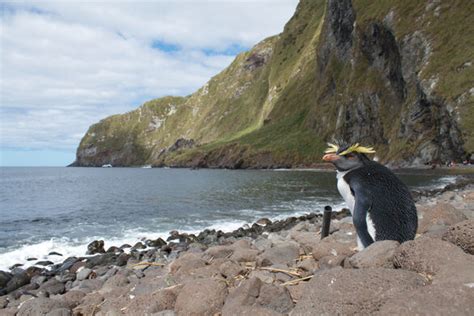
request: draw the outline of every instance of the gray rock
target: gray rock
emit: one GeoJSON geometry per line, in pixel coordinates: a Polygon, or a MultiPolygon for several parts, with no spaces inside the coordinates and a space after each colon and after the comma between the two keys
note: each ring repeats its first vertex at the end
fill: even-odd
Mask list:
{"type": "Polygon", "coordinates": [[[232,315],[237,311],[240,306],[251,306],[255,304],[259,295],[263,282],[259,278],[253,277],[249,277],[251,278],[243,280],[239,286],[231,290],[225,301],[225,304],[222,310],[222,315],[232,315]]]}
{"type": "Polygon", "coordinates": [[[449,227],[447,231],[443,235],[442,239],[450,242],[456,245],[462,249],[467,253],[474,255],[474,219],[464,221],[460,222],[449,227]]]}
{"type": "Polygon", "coordinates": [[[5,309],[9,302],[8,296],[4,295],[5,296],[0,296],[0,309],[5,309]]]}
{"type": "Polygon", "coordinates": [[[244,272],[246,270],[241,266],[233,261],[226,261],[220,265],[219,268],[220,273],[226,278],[229,279],[233,278],[244,272]]]}
{"type": "Polygon", "coordinates": [[[61,296],[61,299],[65,302],[68,307],[69,308],[73,309],[74,308],[80,304],[82,300],[86,295],[87,294],[82,291],[74,290],[70,290],[61,296]]]}
{"type": "Polygon", "coordinates": [[[377,313],[379,315],[474,315],[474,289],[468,287],[462,284],[439,284],[437,285],[430,285],[414,290],[402,293],[387,300],[377,313]]]}
{"type": "Polygon", "coordinates": [[[326,270],[317,274],[306,284],[302,298],[298,302],[290,315],[311,315],[315,313],[326,315],[338,315],[371,314],[377,311],[382,304],[394,295],[424,286],[425,282],[424,278],[413,272],[400,270],[379,268],[371,268],[367,269],[336,269],[326,270]]]}
{"type": "Polygon", "coordinates": [[[272,244],[272,242],[268,239],[264,237],[260,236],[253,242],[254,247],[259,250],[262,251],[268,248],[271,248],[272,244]]]}
{"type": "Polygon", "coordinates": [[[285,245],[278,245],[269,249],[265,250],[262,254],[259,255],[257,261],[259,265],[264,266],[269,266],[277,264],[293,265],[297,261],[295,261],[299,256],[299,249],[296,245],[290,244],[285,245]]]}
{"type": "Polygon", "coordinates": [[[178,295],[175,306],[175,310],[177,314],[186,315],[213,315],[219,312],[224,304],[225,297],[227,296],[227,290],[225,282],[213,279],[201,279],[192,281],[184,285],[184,286],[178,295]]]}
{"type": "Polygon", "coordinates": [[[449,226],[465,220],[467,219],[463,212],[453,207],[452,205],[443,203],[439,203],[433,206],[418,207],[418,216],[419,218],[418,233],[424,233],[428,231],[431,226],[436,225],[442,225],[449,226]]]}
{"type": "Polygon", "coordinates": [[[245,280],[237,287],[232,289],[225,301],[225,304],[222,310],[222,315],[278,315],[281,313],[288,313],[293,307],[293,303],[287,289],[283,287],[275,285],[263,283],[260,279],[253,277],[249,279],[245,280]]]}
{"type": "Polygon", "coordinates": [[[199,255],[192,253],[185,253],[169,265],[171,274],[175,274],[186,275],[192,271],[199,268],[204,267],[206,263],[199,255]]]}
{"type": "Polygon", "coordinates": [[[263,284],[260,289],[259,295],[256,302],[259,306],[270,309],[277,312],[284,314],[288,313],[293,309],[294,305],[290,295],[288,291],[285,287],[271,284],[263,284]]]}
{"type": "Polygon", "coordinates": [[[86,268],[82,268],[77,272],[76,277],[77,280],[80,281],[87,279],[90,274],[91,274],[92,270],[93,269],[86,268]]]}
{"type": "Polygon", "coordinates": [[[45,315],[51,311],[58,308],[67,308],[67,304],[65,302],[48,298],[36,298],[24,302],[21,306],[18,311],[17,316],[36,316],[45,315]]]}
{"type": "Polygon", "coordinates": [[[340,255],[334,256],[330,255],[328,256],[322,257],[318,262],[320,270],[321,269],[330,269],[338,267],[340,267],[343,265],[344,261],[347,257],[344,255],[340,255]]]}
{"type": "Polygon", "coordinates": [[[174,309],[179,290],[182,287],[172,287],[149,293],[143,295],[139,295],[135,297],[127,308],[127,312],[129,313],[133,312],[135,315],[149,315],[154,313],[158,313],[162,311],[168,311],[174,309]]]}
{"type": "Polygon", "coordinates": [[[372,244],[368,247],[357,253],[350,258],[349,261],[352,267],[357,268],[374,268],[378,267],[389,268],[393,268],[393,257],[396,250],[400,244],[397,241],[385,240],[383,241],[378,241],[372,244]]]}
{"type": "Polygon", "coordinates": [[[32,277],[30,281],[30,283],[31,283],[35,284],[40,285],[47,281],[47,277],[43,275],[39,275],[32,277]]]}
{"type": "Polygon", "coordinates": [[[54,278],[52,278],[41,285],[39,289],[46,292],[50,295],[63,294],[65,291],[65,285],[61,282],[57,280],[54,278]]]}
{"type": "Polygon", "coordinates": [[[426,237],[420,237],[415,240],[406,242],[399,246],[396,251],[394,257],[394,265],[398,268],[414,271],[424,275],[429,279],[433,279],[433,283],[461,282],[464,283],[474,282],[474,257],[465,253],[458,247],[448,242],[438,239],[426,237]]]}
{"type": "Polygon", "coordinates": [[[257,256],[260,252],[257,250],[245,248],[236,248],[232,255],[231,255],[230,259],[235,261],[238,262],[249,262],[256,261],[257,256]]]}
{"type": "Polygon", "coordinates": [[[322,240],[315,240],[312,246],[312,255],[315,260],[319,260],[324,257],[329,256],[337,256],[341,255],[346,256],[351,256],[355,252],[354,250],[356,246],[356,236],[341,232],[341,233],[338,232],[334,234],[327,237],[322,240]]]}
{"type": "Polygon", "coordinates": [[[57,308],[47,313],[46,316],[70,316],[72,315],[72,311],[68,308],[64,308],[64,307],[62,308],[57,308]]]}
{"type": "Polygon", "coordinates": [[[76,273],[71,272],[67,271],[63,271],[63,272],[55,276],[56,280],[61,281],[59,282],[65,283],[69,281],[74,281],[76,278],[76,273]]]}
{"type": "Polygon", "coordinates": [[[101,288],[104,282],[104,281],[101,280],[96,278],[97,279],[88,279],[81,281],[77,281],[77,280],[74,282],[78,282],[74,288],[75,289],[80,290],[86,293],[97,291],[101,288]]]}

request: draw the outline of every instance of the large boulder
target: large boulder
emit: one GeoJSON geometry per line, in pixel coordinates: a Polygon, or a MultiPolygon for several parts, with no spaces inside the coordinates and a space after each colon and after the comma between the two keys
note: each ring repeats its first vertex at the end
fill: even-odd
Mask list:
{"type": "Polygon", "coordinates": [[[222,310],[227,293],[226,283],[221,280],[211,279],[200,279],[191,281],[184,285],[184,286],[179,293],[175,305],[175,310],[178,315],[214,315],[222,310]]]}
{"type": "Polygon", "coordinates": [[[464,221],[460,222],[449,227],[443,236],[442,239],[450,242],[456,245],[462,249],[467,253],[474,255],[474,219],[464,221]]]}
{"type": "Polygon", "coordinates": [[[372,244],[368,247],[357,253],[350,258],[349,261],[352,267],[357,268],[374,268],[378,267],[389,268],[393,268],[393,258],[395,251],[400,244],[397,241],[385,240],[383,241],[378,241],[372,244]]]}
{"type": "Polygon", "coordinates": [[[433,284],[440,283],[453,282],[474,283],[474,257],[465,253],[458,247],[448,242],[435,238],[421,237],[414,240],[403,243],[395,252],[394,257],[394,263],[395,267],[416,272],[422,274],[429,279],[433,279],[433,284]]]}
{"type": "Polygon", "coordinates": [[[290,315],[310,315],[314,314],[335,315],[372,314],[377,311],[382,304],[390,298],[396,295],[425,285],[424,278],[413,272],[400,270],[380,268],[371,268],[367,269],[336,269],[326,270],[316,275],[306,284],[305,291],[302,297],[298,302],[290,315]]]}
{"type": "Polygon", "coordinates": [[[436,285],[430,285],[398,295],[390,299],[382,306],[377,314],[382,315],[474,315],[474,289],[461,284],[440,284],[436,285]]]}
{"type": "Polygon", "coordinates": [[[418,207],[418,216],[419,218],[418,233],[424,233],[428,231],[433,226],[449,226],[457,223],[467,219],[463,212],[455,208],[451,205],[446,203],[438,203],[433,206],[426,206],[418,207]]]}

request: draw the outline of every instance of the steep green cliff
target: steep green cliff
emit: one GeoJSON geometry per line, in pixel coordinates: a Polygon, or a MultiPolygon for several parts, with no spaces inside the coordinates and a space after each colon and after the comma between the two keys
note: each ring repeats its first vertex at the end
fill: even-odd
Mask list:
{"type": "Polygon", "coordinates": [[[238,55],[231,65],[189,97],[167,97],[149,101],[134,111],[109,117],[91,126],[79,145],[75,166],[98,166],[109,163],[118,166],[153,164],[159,165],[240,168],[256,167],[309,166],[319,162],[326,141],[337,138],[374,145],[383,161],[401,165],[411,165],[434,161],[459,160],[474,150],[474,41],[473,6],[467,1],[437,1],[301,0],[295,13],[281,34],[264,40],[249,51],[238,55]]]}

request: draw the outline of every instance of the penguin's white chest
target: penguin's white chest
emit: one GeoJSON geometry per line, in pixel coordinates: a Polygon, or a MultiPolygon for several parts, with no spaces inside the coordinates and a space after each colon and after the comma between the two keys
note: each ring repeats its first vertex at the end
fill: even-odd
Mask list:
{"type": "Polygon", "coordinates": [[[344,175],[348,172],[339,172],[338,170],[337,175],[337,187],[339,192],[343,198],[347,205],[352,215],[354,209],[355,203],[355,199],[351,191],[349,184],[343,179],[344,175]]]}
{"type": "MultiPolygon", "coordinates": [[[[347,205],[352,215],[354,211],[355,203],[355,198],[348,183],[343,178],[347,172],[343,172],[337,171],[337,187],[339,192],[343,198],[347,205]]],[[[374,224],[370,217],[370,213],[367,213],[366,221],[367,223],[367,229],[369,234],[375,242],[376,233],[374,224]]],[[[358,246],[359,250],[362,250],[364,248],[359,238],[357,238],[358,246]]]]}

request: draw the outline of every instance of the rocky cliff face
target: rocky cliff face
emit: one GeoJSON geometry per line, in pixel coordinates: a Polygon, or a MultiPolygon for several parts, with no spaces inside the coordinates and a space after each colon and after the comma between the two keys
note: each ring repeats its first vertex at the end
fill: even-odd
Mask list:
{"type": "Polygon", "coordinates": [[[399,1],[301,0],[293,17],[287,24],[282,34],[262,41],[249,52],[240,54],[231,65],[195,93],[185,98],[169,97],[153,100],[132,112],[107,118],[92,126],[81,141],[75,166],[96,166],[109,163],[117,166],[151,164],[158,165],[241,168],[256,167],[307,166],[318,163],[326,141],[339,138],[376,146],[380,159],[398,165],[415,165],[434,161],[461,160],[470,152],[474,152],[474,39],[474,28],[471,22],[472,6],[466,1],[399,1]]]}

